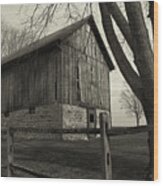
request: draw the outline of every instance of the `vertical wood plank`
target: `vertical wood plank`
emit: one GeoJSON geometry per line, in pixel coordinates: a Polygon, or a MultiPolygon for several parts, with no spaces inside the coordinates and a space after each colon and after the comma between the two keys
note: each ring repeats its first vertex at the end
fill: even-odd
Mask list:
{"type": "Polygon", "coordinates": [[[52,60],[52,67],[51,71],[52,75],[52,78],[54,78],[54,93],[53,91],[54,97],[53,96],[54,100],[54,101],[58,101],[58,97],[56,96],[58,96],[58,92],[57,87],[58,80],[57,76],[58,76],[57,72],[58,66],[58,62],[56,56],[57,55],[55,55],[51,57],[55,59],[52,60]]]}
{"type": "Polygon", "coordinates": [[[13,109],[13,90],[14,86],[13,77],[14,79],[13,73],[14,75],[13,69],[12,69],[9,74],[10,78],[9,82],[10,80],[10,89],[9,87],[10,91],[9,89],[10,93],[10,97],[9,110],[12,111],[13,109]]]}
{"type": "Polygon", "coordinates": [[[103,107],[106,108],[106,103],[107,105],[106,100],[106,72],[104,64],[102,64],[103,70],[103,107]]]}
{"type": "Polygon", "coordinates": [[[63,63],[63,102],[66,103],[66,48],[65,44],[63,44],[62,49],[63,63]]]}
{"type": "Polygon", "coordinates": [[[69,104],[72,104],[72,48],[69,46],[68,45],[69,49],[69,104]]]}
{"type": "Polygon", "coordinates": [[[5,77],[5,82],[4,86],[5,100],[5,111],[8,111],[8,100],[9,96],[8,89],[8,74],[6,70],[5,77]]]}
{"type": "Polygon", "coordinates": [[[44,63],[44,70],[45,68],[44,75],[44,104],[48,104],[48,69],[49,57],[49,53],[47,53],[45,54],[44,63]]]}
{"type": "Polygon", "coordinates": [[[83,55],[83,66],[82,64],[83,68],[83,102],[86,103],[86,89],[87,79],[86,70],[87,60],[85,55],[83,55]]]}
{"type": "Polygon", "coordinates": [[[63,42],[61,54],[62,58],[62,100],[64,104],[65,102],[65,47],[63,42]]]}
{"type": "Polygon", "coordinates": [[[67,103],[70,104],[70,48],[67,44],[66,46],[67,50],[67,59],[66,66],[67,68],[66,67],[67,75],[67,103]]]}
{"type": "Polygon", "coordinates": [[[32,55],[28,64],[28,66],[29,70],[27,75],[29,80],[29,85],[28,89],[29,93],[29,105],[32,106],[33,106],[33,98],[34,94],[33,96],[34,89],[34,85],[33,82],[34,84],[33,71],[33,57],[32,55]]]}
{"type": "Polygon", "coordinates": [[[20,71],[19,75],[20,81],[19,80],[20,88],[20,95],[21,95],[19,108],[22,108],[23,106],[23,90],[24,92],[23,87],[23,72],[24,74],[23,68],[23,64],[21,64],[20,67],[20,71]]]}
{"type": "Polygon", "coordinates": [[[20,64],[18,68],[18,79],[19,77],[18,83],[18,87],[19,97],[18,106],[17,104],[16,108],[21,108],[21,107],[22,103],[21,105],[22,99],[22,82],[21,84],[22,78],[21,80],[22,76],[21,77],[22,69],[22,64],[20,64]]]}
{"type": "MultiPolygon", "coordinates": [[[[52,75],[51,71],[52,65],[51,66],[52,62],[52,56],[51,58],[52,54],[52,53],[49,54],[48,65],[48,70],[47,68],[48,77],[47,81],[48,87],[47,86],[48,92],[48,103],[49,105],[51,101],[51,104],[53,100],[52,97],[53,92],[52,91],[53,82],[52,81],[52,75]]],[[[54,72],[54,69],[53,70],[54,72]]]]}
{"type": "Polygon", "coordinates": [[[59,66],[58,73],[59,79],[58,83],[59,95],[58,94],[59,98],[61,104],[63,101],[63,84],[61,83],[63,83],[62,79],[63,75],[63,70],[62,65],[63,67],[62,63],[63,61],[62,60],[62,56],[60,51],[56,51],[58,62],[58,68],[59,66]]]}
{"type": "MultiPolygon", "coordinates": [[[[95,105],[94,104],[94,93],[93,80],[93,61],[91,57],[90,59],[90,67],[91,71],[90,84],[91,89],[90,90],[91,102],[91,106],[95,105]]],[[[92,48],[91,51],[92,53],[92,48]]]]}
{"type": "Polygon", "coordinates": [[[85,77],[85,59],[83,54],[81,54],[80,66],[81,70],[80,76],[81,80],[80,79],[81,93],[81,101],[82,103],[85,102],[85,82],[86,84],[85,77]]]}
{"type": "Polygon", "coordinates": [[[74,79],[75,83],[74,90],[74,95],[75,105],[77,102],[77,70],[78,62],[78,58],[76,49],[74,49],[74,79]]]}
{"type": "Polygon", "coordinates": [[[53,99],[54,91],[53,89],[54,85],[54,81],[52,77],[52,72],[54,73],[55,68],[54,70],[53,66],[54,60],[52,57],[52,51],[48,54],[48,58],[47,61],[48,59],[47,66],[47,83],[46,81],[47,87],[46,86],[47,90],[47,102],[48,104],[53,103],[53,99]]]}
{"type": "Polygon", "coordinates": [[[4,87],[5,83],[4,85],[5,80],[4,75],[3,73],[1,76],[1,105],[2,113],[5,109],[4,110],[5,107],[5,100],[4,87]]]}
{"type": "Polygon", "coordinates": [[[95,77],[96,91],[96,108],[99,104],[99,89],[98,76],[98,62],[99,61],[95,60],[96,65],[95,63],[96,67],[95,68],[95,73],[96,79],[95,77]]]}
{"type": "Polygon", "coordinates": [[[69,70],[68,65],[68,48],[69,47],[65,46],[65,81],[64,79],[65,83],[65,103],[68,103],[68,96],[69,92],[68,87],[68,74],[69,70]]]}
{"type": "Polygon", "coordinates": [[[26,108],[29,104],[29,76],[28,72],[29,74],[29,69],[27,65],[28,65],[26,61],[24,64],[24,77],[23,75],[24,79],[23,83],[24,87],[24,101],[23,101],[26,108]]]}
{"type": "Polygon", "coordinates": [[[40,73],[39,74],[40,70],[40,67],[38,58],[41,56],[39,56],[35,61],[35,104],[38,105],[39,105],[39,100],[40,88],[39,90],[40,86],[39,88],[40,82],[40,75],[39,77],[40,73]]]}
{"type": "Polygon", "coordinates": [[[59,85],[60,81],[59,78],[60,80],[59,75],[59,62],[58,58],[59,60],[58,55],[55,55],[55,59],[56,63],[55,61],[56,69],[56,73],[55,78],[56,76],[55,89],[55,97],[59,103],[60,101],[60,97],[59,92],[60,94],[59,85]]]}
{"type": "Polygon", "coordinates": [[[72,48],[72,90],[73,88],[72,97],[72,103],[75,104],[76,100],[76,65],[75,54],[75,50],[76,49],[72,48]]]}
{"type": "Polygon", "coordinates": [[[103,156],[102,160],[103,168],[103,173],[104,179],[111,180],[112,178],[112,166],[111,153],[109,141],[109,137],[107,135],[107,131],[109,123],[108,123],[109,121],[107,113],[103,113],[105,112],[101,113],[100,114],[100,124],[101,134],[102,150],[103,156]]]}

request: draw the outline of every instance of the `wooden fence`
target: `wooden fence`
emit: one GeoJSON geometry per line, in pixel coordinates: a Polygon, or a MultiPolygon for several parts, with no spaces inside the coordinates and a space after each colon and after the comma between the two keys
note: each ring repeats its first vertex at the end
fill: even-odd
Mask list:
{"type": "Polygon", "coordinates": [[[12,127],[8,128],[7,133],[7,158],[8,162],[7,167],[7,176],[12,178],[14,170],[18,170],[23,171],[36,177],[44,177],[48,178],[51,177],[50,175],[42,174],[36,172],[36,171],[14,163],[14,136],[16,132],[31,133],[43,133],[43,134],[47,133],[52,134],[100,134],[101,138],[102,164],[103,164],[102,168],[103,178],[106,179],[112,179],[112,166],[111,153],[109,141],[109,137],[112,136],[130,134],[138,133],[142,132],[146,132],[152,129],[146,126],[138,127],[128,127],[108,129],[109,121],[106,113],[101,113],[100,116],[100,128],[96,129],[78,128],[74,128],[70,129],[62,128],[57,129],[55,128],[35,128],[27,127],[29,128],[18,127],[20,128],[12,127]]]}

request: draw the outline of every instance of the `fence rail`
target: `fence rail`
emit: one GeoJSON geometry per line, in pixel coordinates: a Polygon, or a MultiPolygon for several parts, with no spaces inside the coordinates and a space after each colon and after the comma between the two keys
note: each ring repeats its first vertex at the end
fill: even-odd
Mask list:
{"type": "MultiPolygon", "coordinates": [[[[28,133],[41,133],[58,134],[100,134],[101,129],[99,128],[94,128],[90,129],[84,128],[43,128],[25,127],[10,127],[10,131],[13,133],[19,132],[28,133]]],[[[106,134],[109,136],[113,136],[122,135],[146,132],[148,132],[152,130],[152,128],[147,126],[142,126],[138,127],[115,127],[111,129],[107,129],[106,132],[106,134]]],[[[3,134],[5,134],[8,132],[3,129],[3,134]]]]}
{"type": "Polygon", "coordinates": [[[14,127],[9,127],[7,131],[7,160],[8,158],[7,171],[8,175],[10,178],[13,174],[13,170],[16,169],[18,169],[27,173],[29,173],[36,176],[37,177],[50,177],[47,175],[43,175],[34,171],[23,166],[17,165],[14,164],[14,137],[16,132],[20,132],[31,133],[31,132],[38,133],[42,133],[61,134],[101,134],[101,138],[102,148],[101,147],[102,152],[103,156],[102,154],[101,160],[103,169],[102,168],[103,178],[106,179],[112,179],[112,170],[111,155],[110,151],[108,134],[106,133],[108,124],[109,124],[108,117],[106,113],[100,113],[100,129],[88,129],[84,128],[76,129],[75,128],[71,129],[65,129],[43,128],[30,128],[18,127],[20,128],[14,127]]]}
{"type": "MultiPolygon", "coordinates": [[[[55,134],[100,134],[101,138],[101,145],[102,155],[101,159],[103,169],[102,170],[104,178],[105,179],[112,179],[112,166],[111,153],[109,139],[110,136],[124,135],[129,134],[134,134],[143,132],[147,132],[153,129],[147,126],[133,127],[120,127],[109,129],[108,128],[108,118],[106,113],[100,113],[100,128],[70,128],[57,128],[59,129],[53,128],[43,128],[25,127],[9,127],[7,131],[7,156],[8,161],[7,168],[8,176],[12,177],[14,169],[17,169],[37,177],[44,177],[48,178],[51,176],[47,175],[38,173],[35,171],[31,169],[25,167],[21,165],[14,164],[14,137],[16,132],[22,132],[27,134],[30,133],[41,133],[46,134],[44,133],[55,134]]],[[[1,133],[5,134],[6,132],[2,131],[1,133]]]]}
{"type": "Polygon", "coordinates": [[[12,172],[15,172],[13,171],[18,170],[26,173],[31,175],[35,177],[42,178],[51,178],[53,177],[44,173],[39,173],[36,171],[30,168],[25,167],[21,165],[17,164],[13,163],[15,164],[11,164],[10,167],[12,172]]]}

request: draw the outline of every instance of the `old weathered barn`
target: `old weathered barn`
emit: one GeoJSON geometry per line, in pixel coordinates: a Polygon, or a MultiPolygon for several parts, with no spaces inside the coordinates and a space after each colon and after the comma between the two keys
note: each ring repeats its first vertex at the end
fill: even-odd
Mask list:
{"type": "Polygon", "coordinates": [[[100,112],[105,111],[110,114],[110,93],[109,72],[114,68],[96,25],[92,17],[90,16],[53,34],[50,35],[24,48],[11,56],[2,59],[2,111],[5,116],[16,118],[16,124],[23,125],[23,119],[26,124],[37,126],[76,127],[87,126],[92,125],[92,127],[98,125],[98,117],[100,112]]]}

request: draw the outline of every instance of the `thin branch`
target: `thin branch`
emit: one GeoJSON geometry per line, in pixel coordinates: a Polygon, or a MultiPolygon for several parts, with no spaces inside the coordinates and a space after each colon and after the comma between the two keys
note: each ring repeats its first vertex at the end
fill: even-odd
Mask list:
{"type": "Polygon", "coordinates": [[[133,46],[133,41],[131,31],[128,23],[126,19],[122,13],[120,9],[116,3],[114,2],[108,2],[110,3],[106,3],[107,8],[110,14],[111,14],[119,28],[124,36],[128,44],[132,50],[134,49],[133,46]]]}

